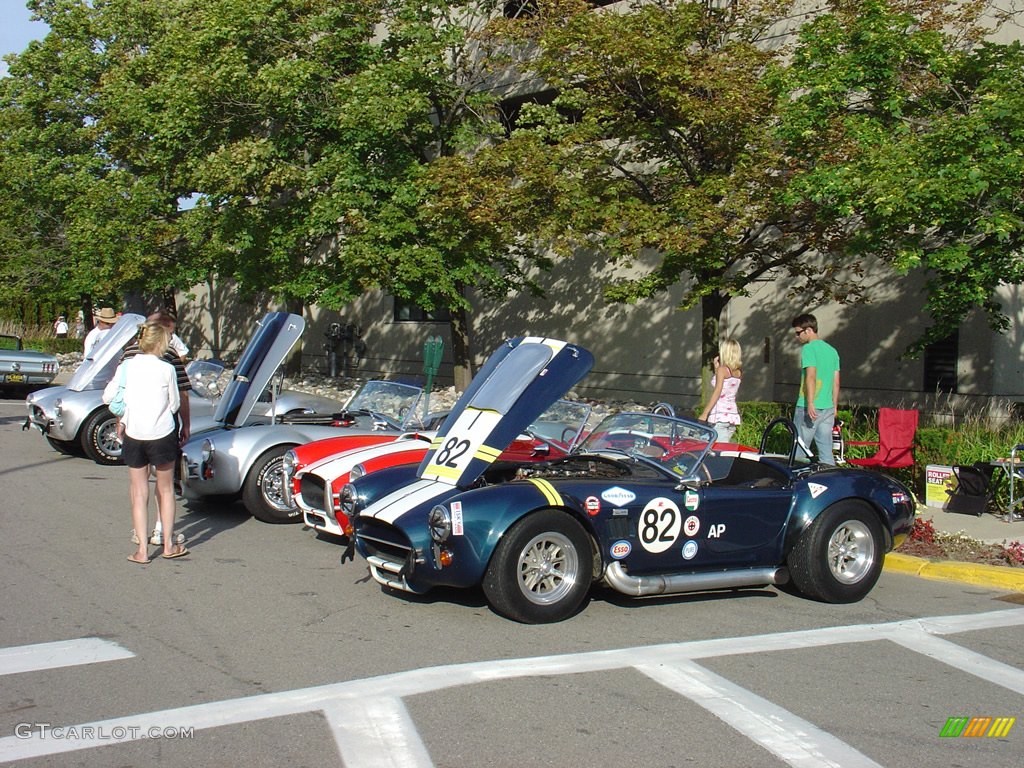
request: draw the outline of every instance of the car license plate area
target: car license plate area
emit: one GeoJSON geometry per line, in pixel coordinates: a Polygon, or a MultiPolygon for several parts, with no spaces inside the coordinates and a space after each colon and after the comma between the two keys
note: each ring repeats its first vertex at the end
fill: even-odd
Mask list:
{"type": "Polygon", "coordinates": [[[27,377],[23,374],[17,373],[13,373],[9,374],[6,374],[3,379],[4,383],[25,383],[27,377]]]}

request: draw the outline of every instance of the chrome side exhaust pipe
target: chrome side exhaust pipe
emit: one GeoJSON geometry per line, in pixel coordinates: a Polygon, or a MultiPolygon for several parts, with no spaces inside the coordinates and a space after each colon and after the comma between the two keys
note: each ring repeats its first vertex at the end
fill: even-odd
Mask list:
{"type": "Polygon", "coordinates": [[[636,597],[685,593],[709,590],[784,584],[789,581],[789,572],[785,567],[777,566],[729,571],[692,573],[671,575],[630,576],[625,570],[620,562],[613,562],[606,568],[604,579],[607,584],[620,593],[636,597]]]}

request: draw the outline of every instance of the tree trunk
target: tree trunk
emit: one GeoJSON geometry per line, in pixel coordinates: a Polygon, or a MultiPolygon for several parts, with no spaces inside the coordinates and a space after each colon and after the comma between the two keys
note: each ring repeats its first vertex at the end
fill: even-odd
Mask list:
{"type": "Polygon", "coordinates": [[[461,392],[465,391],[473,377],[471,350],[469,330],[469,311],[462,306],[451,310],[450,332],[451,336],[454,383],[456,391],[461,392]]]}
{"type": "Polygon", "coordinates": [[[701,383],[701,408],[711,394],[710,380],[714,370],[714,359],[718,354],[721,330],[721,315],[728,302],[730,297],[715,291],[701,298],[701,383]]]}

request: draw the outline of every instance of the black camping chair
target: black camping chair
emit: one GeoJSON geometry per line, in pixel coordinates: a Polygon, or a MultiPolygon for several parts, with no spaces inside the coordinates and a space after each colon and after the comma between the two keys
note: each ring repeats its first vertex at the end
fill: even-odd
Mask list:
{"type": "Polygon", "coordinates": [[[948,490],[949,498],[946,508],[947,512],[959,513],[980,516],[985,512],[990,500],[992,488],[992,466],[982,463],[972,465],[957,465],[952,468],[957,481],[956,485],[952,490],[948,490]]]}

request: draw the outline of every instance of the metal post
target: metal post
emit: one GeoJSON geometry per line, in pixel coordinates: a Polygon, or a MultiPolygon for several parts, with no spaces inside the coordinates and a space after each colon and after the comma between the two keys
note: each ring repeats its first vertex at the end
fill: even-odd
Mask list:
{"type": "Polygon", "coordinates": [[[424,377],[425,375],[423,421],[426,422],[429,415],[429,404],[433,381],[438,371],[443,351],[443,339],[439,336],[432,336],[427,339],[424,346],[424,377]]]}

